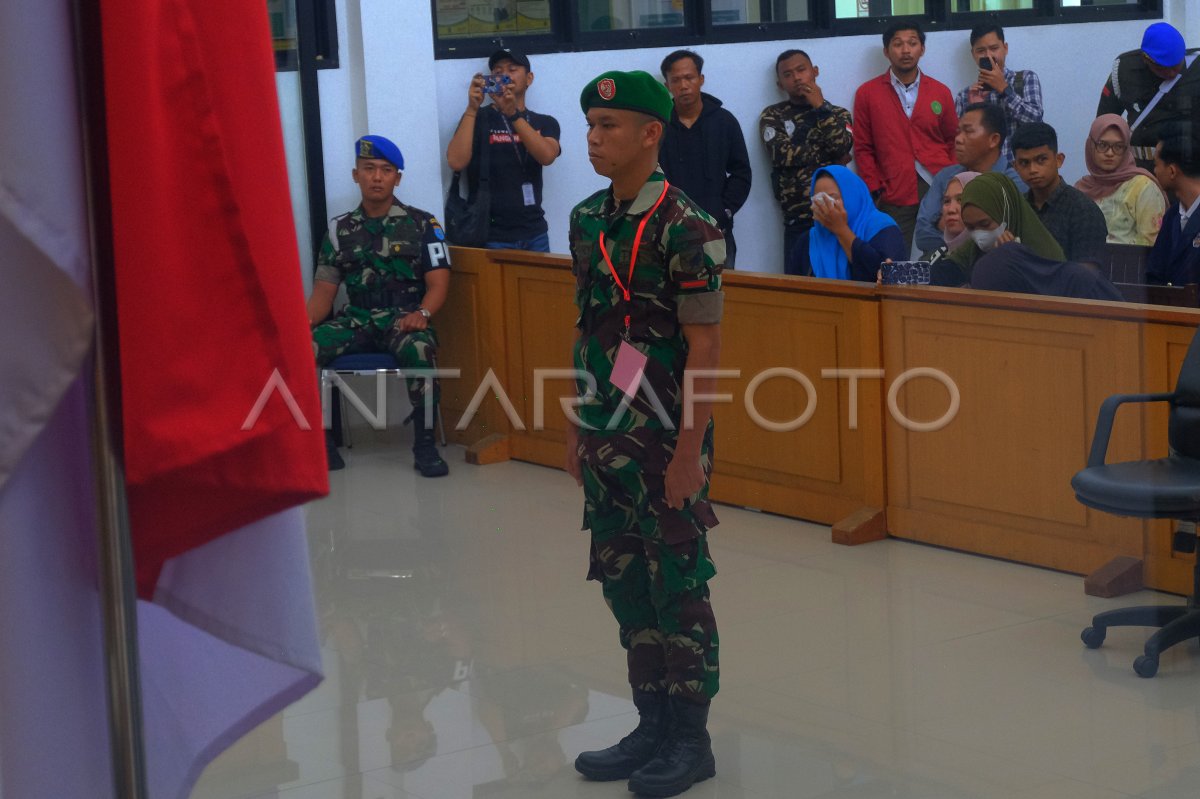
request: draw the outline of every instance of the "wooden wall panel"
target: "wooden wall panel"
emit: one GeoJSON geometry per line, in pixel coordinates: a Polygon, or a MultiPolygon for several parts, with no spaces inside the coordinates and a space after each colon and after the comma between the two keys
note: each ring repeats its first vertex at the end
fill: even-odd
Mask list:
{"type": "MultiPolygon", "coordinates": [[[[989,310],[938,303],[885,300],[883,304],[884,363],[890,383],[908,369],[932,366],[956,384],[962,403],[955,419],[939,431],[915,432],[890,415],[887,424],[889,532],[893,535],[1080,573],[1090,572],[1117,555],[1142,555],[1141,523],[1087,509],[1075,500],[1069,479],[1086,461],[1098,408],[1105,397],[1140,384],[1140,327],[1136,322],[1075,317],[999,308],[989,310]]],[[[895,395],[902,417],[930,422],[948,411],[949,390],[936,380],[921,378],[905,384],[895,395]]],[[[1115,431],[1110,450],[1114,460],[1138,458],[1142,450],[1142,432],[1137,425],[1115,431]]]]}

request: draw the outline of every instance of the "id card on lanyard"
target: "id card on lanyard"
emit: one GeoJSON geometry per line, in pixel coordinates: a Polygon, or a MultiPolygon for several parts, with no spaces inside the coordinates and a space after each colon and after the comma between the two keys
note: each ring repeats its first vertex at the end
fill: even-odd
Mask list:
{"type": "Polygon", "coordinates": [[[654,204],[643,217],[638,226],[631,253],[627,277],[623,283],[613,263],[605,245],[605,235],[602,230],[599,236],[599,245],[602,256],[617,287],[621,290],[625,307],[623,339],[620,344],[611,375],[611,382],[630,398],[635,396],[648,359],[647,355],[635,348],[630,341],[630,327],[631,283],[643,233],[647,222],[656,211],[664,199],[670,184],[664,179],[662,191],[654,204]]]}

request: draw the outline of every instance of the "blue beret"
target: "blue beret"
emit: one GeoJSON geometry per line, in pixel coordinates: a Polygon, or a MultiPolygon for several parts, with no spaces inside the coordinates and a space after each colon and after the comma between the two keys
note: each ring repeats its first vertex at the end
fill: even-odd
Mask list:
{"type": "Polygon", "coordinates": [[[1164,67],[1175,67],[1184,60],[1186,47],[1183,35],[1175,28],[1166,22],[1159,22],[1150,25],[1146,30],[1143,37],[1141,48],[1144,53],[1157,64],[1164,67]]]}
{"type": "Polygon", "coordinates": [[[403,171],[404,167],[404,161],[400,149],[392,142],[385,137],[374,135],[367,135],[358,139],[355,144],[355,158],[367,158],[387,160],[395,166],[398,170],[403,171]]]}

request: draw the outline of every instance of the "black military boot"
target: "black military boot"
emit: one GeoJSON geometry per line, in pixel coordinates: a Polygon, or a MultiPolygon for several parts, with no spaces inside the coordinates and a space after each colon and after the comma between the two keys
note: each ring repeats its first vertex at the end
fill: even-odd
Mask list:
{"type": "Polygon", "coordinates": [[[650,762],[661,745],[669,726],[669,717],[666,693],[634,690],[633,699],[639,714],[639,722],[636,728],[615,745],[606,749],[580,753],[575,762],[576,770],[589,779],[600,781],[627,779],[638,769],[650,762]]]}
{"type": "Polygon", "coordinates": [[[414,442],[413,446],[414,460],[414,467],[425,477],[438,477],[448,475],[448,465],[441,457],[435,445],[435,436],[433,431],[436,427],[438,410],[434,409],[431,427],[424,426],[425,419],[424,408],[418,407],[412,413],[411,418],[414,429],[414,442]]]}
{"type": "Polygon", "coordinates": [[[332,430],[325,430],[325,445],[327,461],[329,471],[341,470],[345,467],[345,463],[339,453],[334,440],[334,436],[332,430]]]}
{"type": "Polygon", "coordinates": [[[667,736],[654,758],[631,775],[628,785],[629,791],[639,795],[653,797],[670,797],[684,792],[695,783],[715,776],[715,761],[711,747],[711,740],[706,728],[709,708],[709,703],[700,704],[672,696],[669,701],[672,724],[667,736]]]}

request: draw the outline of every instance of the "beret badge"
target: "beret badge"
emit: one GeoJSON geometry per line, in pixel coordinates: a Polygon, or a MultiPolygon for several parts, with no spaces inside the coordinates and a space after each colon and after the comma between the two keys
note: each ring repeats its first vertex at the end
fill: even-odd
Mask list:
{"type": "Polygon", "coordinates": [[[611,78],[605,78],[597,83],[597,91],[601,98],[606,101],[610,101],[615,97],[616,91],[616,86],[615,81],[611,78]]]}

